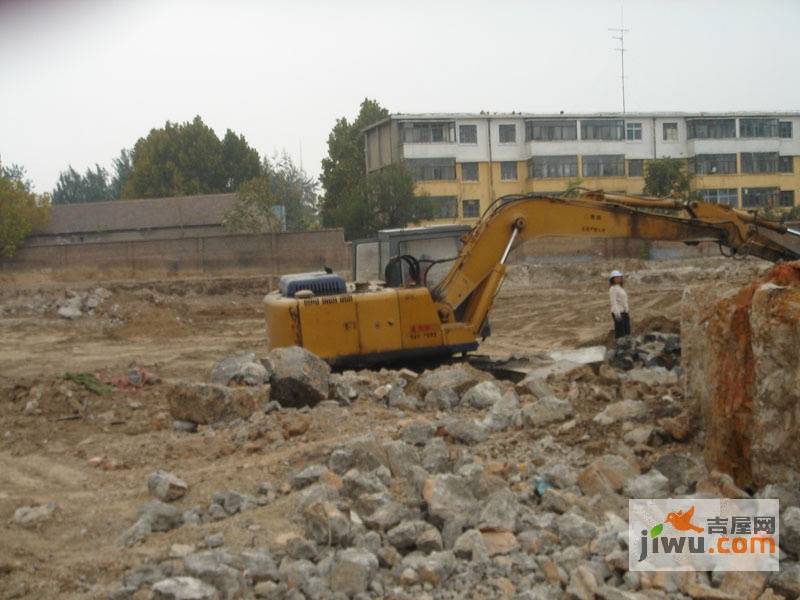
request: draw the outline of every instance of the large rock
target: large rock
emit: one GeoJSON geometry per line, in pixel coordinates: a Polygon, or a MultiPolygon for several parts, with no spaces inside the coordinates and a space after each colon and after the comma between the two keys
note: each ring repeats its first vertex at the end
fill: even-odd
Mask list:
{"type": "Polygon", "coordinates": [[[246,353],[227,357],[216,363],[211,372],[211,383],[227,386],[234,385],[246,385],[253,386],[269,383],[270,372],[256,357],[255,353],[246,353]]]}
{"type": "Polygon", "coordinates": [[[585,495],[595,495],[599,494],[606,495],[621,491],[627,481],[639,475],[638,469],[625,459],[617,455],[607,454],[595,460],[578,475],[578,484],[585,495]]]}
{"type": "Polygon", "coordinates": [[[800,367],[800,262],[776,265],[763,277],[731,295],[714,300],[707,291],[687,290],[683,299],[682,332],[685,394],[694,406],[694,414],[700,414],[705,428],[704,456],[709,470],[714,469],[731,474],[739,486],[762,486],[768,483],[795,483],[800,475],[800,389],[798,382],[800,367]]]}
{"type": "Polygon", "coordinates": [[[141,506],[138,512],[138,517],[140,521],[144,521],[150,525],[151,530],[156,532],[167,531],[179,527],[182,523],[182,514],[180,510],[173,506],[157,500],[152,500],[141,506]]]}
{"type": "Polygon", "coordinates": [[[468,365],[464,364],[455,364],[457,365],[446,366],[424,372],[417,380],[416,386],[421,392],[424,395],[433,390],[444,388],[449,388],[460,394],[465,390],[486,377],[486,376],[468,365]]]}
{"type": "Polygon", "coordinates": [[[538,427],[562,421],[571,417],[574,413],[572,405],[568,400],[563,400],[551,395],[543,397],[535,402],[527,405],[523,409],[523,417],[525,425],[529,427],[538,427]]]}
{"type": "Polygon", "coordinates": [[[668,498],[670,489],[669,480],[661,473],[657,469],[652,469],[647,473],[639,476],[627,481],[624,486],[624,492],[627,497],[632,499],[637,498],[641,499],[650,498],[668,498]]]}
{"type": "Polygon", "coordinates": [[[185,495],[188,488],[187,484],[182,480],[173,474],[162,470],[158,470],[150,474],[148,481],[148,488],[150,493],[158,499],[166,502],[170,502],[178,499],[185,495]]]}
{"type": "Polygon", "coordinates": [[[271,388],[270,397],[285,407],[292,407],[313,406],[329,397],[330,366],[324,361],[304,348],[296,347],[276,348],[269,353],[265,361],[272,370],[271,388]]]}
{"type": "Polygon", "coordinates": [[[248,418],[259,409],[266,398],[255,389],[241,388],[230,388],[222,385],[183,382],[178,382],[172,386],[168,393],[168,400],[170,413],[174,419],[199,424],[207,424],[230,421],[239,418],[248,418]]]}
{"type": "Polygon", "coordinates": [[[502,393],[495,383],[490,381],[484,381],[470,388],[462,397],[462,402],[474,408],[482,409],[491,407],[502,398],[502,393]]]}
{"type": "Polygon", "coordinates": [[[220,597],[217,590],[213,587],[196,578],[183,576],[164,579],[154,584],[152,588],[152,598],[155,600],[214,600],[220,597]]]}
{"type": "Polygon", "coordinates": [[[474,518],[479,507],[478,502],[473,493],[469,480],[461,476],[449,474],[444,474],[432,478],[425,482],[423,493],[423,498],[427,502],[429,514],[434,517],[443,521],[459,518],[467,520],[474,518]]]}
{"type": "Polygon", "coordinates": [[[51,518],[57,507],[54,502],[50,502],[44,505],[19,507],[14,514],[14,522],[19,525],[27,527],[34,526],[51,518]]]}
{"type": "Polygon", "coordinates": [[[335,593],[344,594],[351,597],[366,592],[370,582],[378,568],[378,559],[374,554],[366,550],[358,548],[349,548],[337,552],[330,574],[330,588],[335,593]]]}

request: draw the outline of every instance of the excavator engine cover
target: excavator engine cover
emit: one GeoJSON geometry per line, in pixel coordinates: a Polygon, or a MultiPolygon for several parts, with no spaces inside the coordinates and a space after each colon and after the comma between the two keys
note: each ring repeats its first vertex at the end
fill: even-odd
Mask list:
{"type": "Polygon", "coordinates": [[[279,291],[286,297],[293,298],[298,291],[305,290],[311,291],[316,296],[339,294],[346,293],[346,283],[343,277],[337,274],[322,272],[309,272],[311,273],[292,274],[282,276],[279,281],[279,291]]]}

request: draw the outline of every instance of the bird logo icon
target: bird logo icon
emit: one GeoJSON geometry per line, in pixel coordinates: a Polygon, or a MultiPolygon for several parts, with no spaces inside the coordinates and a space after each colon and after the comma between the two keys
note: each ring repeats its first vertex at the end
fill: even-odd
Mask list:
{"type": "MultiPolygon", "coordinates": [[[[693,524],[691,521],[695,511],[695,506],[693,506],[685,511],[679,510],[676,512],[669,512],[666,517],[665,521],[671,525],[676,531],[693,531],[697,533],[702,533],[705,529],[693,524]]],[[[659,523],[650,529],[650,537],[654,538],[661,534],[664,527],[663,523],[659,523]]]]}
{"type": "Polygon", "coordinates": [[[669,512],[665,520],[674,528],[679,531],[688,531],[690,530],[699,533],[703,532],[704,528],[698,526],[690,523],[695,511],[695,507],[693,506],[685,511],[669,512]]]}

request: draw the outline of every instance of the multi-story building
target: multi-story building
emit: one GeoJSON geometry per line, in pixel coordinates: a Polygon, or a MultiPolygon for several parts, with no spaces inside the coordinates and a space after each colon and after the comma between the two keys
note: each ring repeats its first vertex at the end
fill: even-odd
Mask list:
{"type": "Polygon", "coordinates": [[[687,159],[689,170],[694,173],[693,186],[704,199],[740,207],[794,206],[800,191],[800,112],[778,113],[730,113],[522,114],[395,114],[365,129],[366,166],[369,173],[395,161],[405,161],[422,191],[429,193],[438,219],[467,220],[478,218],[493,200],[506,194],[563,192],[571,182],[609,192],[643,193],[645,164],[654,158],[673,157],[687,159]]]}

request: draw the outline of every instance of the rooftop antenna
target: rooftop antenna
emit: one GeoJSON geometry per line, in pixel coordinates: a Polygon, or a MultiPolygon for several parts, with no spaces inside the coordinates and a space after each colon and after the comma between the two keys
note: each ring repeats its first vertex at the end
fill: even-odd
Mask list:
{"type": "Polygon", "coordinates": [[[618,33],[611,38],[619,41],[619,47],[614,49],[620,53],[621,65],[621,79],[622,101],[622,113],[625,114],[626,110],[625,87],[625,78],[624,55],[627,50],[624,45],[624,34],[630,31],[624,27],[624,21],[623,6],[621,3],[620,8],[620,14],[621,18],[620,23],[620,27],[616,28],[608,28],[609,31],[618,33]]]}

